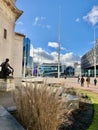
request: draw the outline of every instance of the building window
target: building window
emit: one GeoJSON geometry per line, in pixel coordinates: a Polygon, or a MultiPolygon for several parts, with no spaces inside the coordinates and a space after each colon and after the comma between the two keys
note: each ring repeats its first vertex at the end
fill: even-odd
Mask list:
{"type": "Polygon", "coordinates": [[[7,37],[7,31],[8,30],[4,29],[4,39],[8,38],[7,37]]]}

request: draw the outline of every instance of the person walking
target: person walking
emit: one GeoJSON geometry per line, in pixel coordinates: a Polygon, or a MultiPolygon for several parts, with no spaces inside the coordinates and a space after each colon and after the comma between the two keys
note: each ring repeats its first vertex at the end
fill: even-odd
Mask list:
{"type": "Polygon", "coordinates": [[[97,83],[97,79],[95,77],[94,82],[95,87],[97,83]]]}
{"type": "Polygon", "coordinates": [[[86,79],[87,85],[87,87],[89,87],[90,81],[90,77],[88,75],[86,79]]]}
{"type": "Polygon", "coordinates": [[[78,83],[80,83],[80,77],[78,75],[78,83]]]}
{"type": "Polygon", "coordinates": [[[82,75],[81,82],[81,86],[84,87],[84,84],[85,80],[83,76],[82,75]]]}

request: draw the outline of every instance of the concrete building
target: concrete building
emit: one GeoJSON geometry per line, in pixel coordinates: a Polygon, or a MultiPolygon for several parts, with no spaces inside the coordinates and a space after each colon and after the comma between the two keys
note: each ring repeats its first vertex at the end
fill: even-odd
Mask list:
{"type": "Polygon", "coordinates": [[[94,63],[95,65],[94,60],[94,56],[96,59],[96,74],[98,77],[98,44],[97,42],[94,48],[93,48],[84,55],[81,57],[81,63],[82,75],[87,76],[87,75],[92,76],[94,76],[94,63]]]}
{"type": "Polygon", "coordinates": [[[11,59],[10,60],[10,63],[11,65],[14,69],[14,75],[15,79],[19,79],[22,75],[22,56],[23,44],[23,40],[25,36],[21,34],[17,33],[14,32],[15,27],[15,23],[20,16],[22,15],[23,11],[19,10],[15,5],[15,1],[17,0],[0,0],[0,63],[2,62],[7,58],[11,59]]]}

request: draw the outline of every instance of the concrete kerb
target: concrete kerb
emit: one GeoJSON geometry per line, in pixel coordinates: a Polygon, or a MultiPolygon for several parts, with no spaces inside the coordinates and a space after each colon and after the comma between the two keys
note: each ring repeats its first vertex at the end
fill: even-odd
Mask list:
{"type": "Polygon", "coordinates": [[[17,121],[5,108],[0,105],[0,130],[25,130],[17,121]]]}

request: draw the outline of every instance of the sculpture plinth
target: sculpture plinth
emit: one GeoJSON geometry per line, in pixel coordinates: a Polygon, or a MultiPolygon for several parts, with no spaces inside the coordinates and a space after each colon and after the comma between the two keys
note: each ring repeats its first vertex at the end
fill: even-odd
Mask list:
{"type": "Polygon", "coordinates": [[[10,77],[9,77],[5,79],[1,78],[3,79],[0,79],[0,91],[11,91],[15,89],[15,85],[14,78],[10,77]]]}

